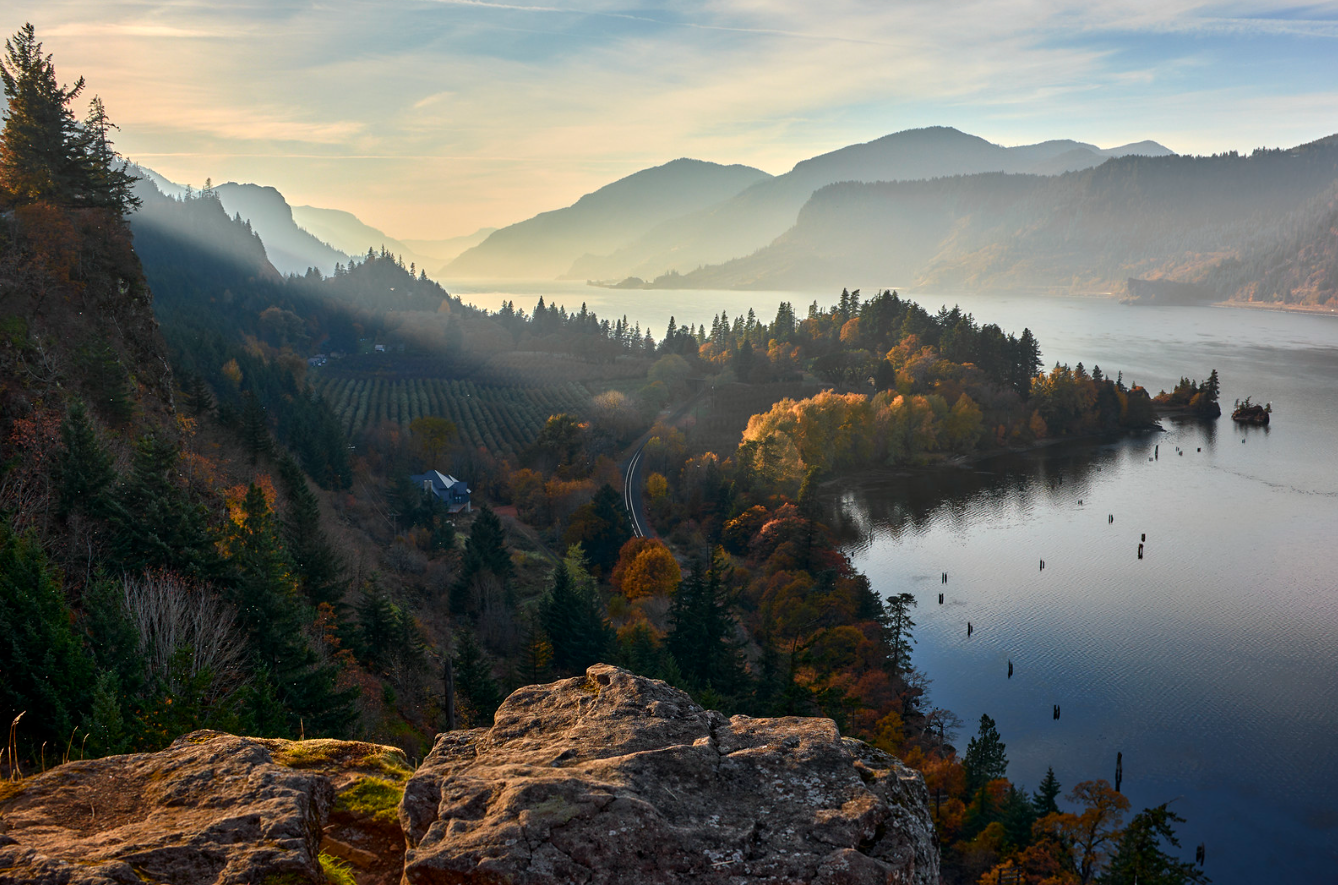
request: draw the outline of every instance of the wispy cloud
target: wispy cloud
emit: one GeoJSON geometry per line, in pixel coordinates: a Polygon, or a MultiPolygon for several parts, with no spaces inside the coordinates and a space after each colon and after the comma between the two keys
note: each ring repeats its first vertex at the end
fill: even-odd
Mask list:
{"type": "Polygon", "coordinates": [[[567,203],[614,178],[680,156],[753,164],[780,173],[807,156],[912,126],[946,123],[1006,144],[1067,136],[1108,145],[1153,137],[1187,150],[1216,150],[1304,140],[1322,135],[1338,90],[1331,40],[1338,35],[1338,4],[1234,3],[1056,0],[827,0],[549,0],[543,3],[436,0],[387,5],[337,0],[266,0],[224,4],[190,0],[13,0],[13,21],[33,20],[66,81],[82,73],[122,126],[121,148],[182,180],[251,179],[274,185],[299,202],[348,208],[398,235],[438,236],[508,222],[567,203]]]}

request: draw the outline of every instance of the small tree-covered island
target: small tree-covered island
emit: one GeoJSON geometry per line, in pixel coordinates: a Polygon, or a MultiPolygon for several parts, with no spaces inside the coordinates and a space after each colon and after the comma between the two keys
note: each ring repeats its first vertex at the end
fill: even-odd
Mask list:
{"type": "Polygon", "coordinates": [[[114,151],[109,111],[81,80],[63,86],[34,28],[27,24],[6,41],[0,168],[0,440],[0,882],[727,882],[1206,883],[1201,864],[1182,859],[1174,800],[1139,810],[1096,770],[1024,785],[1010,780],[1008,740],[988,714],[968,723],[932,701],[931,674],[916,667],[916,595],[872,586],[839,545],[823,483],[854,471],[947,471],[1005,451],[1157,429],[1158,416],[1217,417],[1218,372],[1155,396],[1110,368],[1042,364],[1040,341],[945,307],[934,314],[894,291],[842,291],[835,302],[668,326],[658,340],[639,323],[540,300],[534,310],[473,308],[385,247],[303,274],[280,274],[251,222],[227,212],[213,184],[171,195],[114,151]]]}

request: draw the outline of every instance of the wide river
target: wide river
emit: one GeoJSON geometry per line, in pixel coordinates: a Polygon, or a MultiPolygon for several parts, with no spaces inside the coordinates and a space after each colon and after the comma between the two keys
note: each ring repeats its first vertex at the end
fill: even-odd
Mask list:
{"type": "MultiPolygon", "coordinates": [[[[1188,821],[1179,830],[1186,858],[1204,842],[1209,874],[1216,883],[1338,883],[1338,318],[1231,309],[1126,307],[1107,299],[903,292],[931,310],[953,303],[1009,331],[1034,330],[1047,362],[1094,365],[1155,390],[1218,369],[1224,409],[1245,396],[1274,405],[1271,428],[1239,429],[1226,416],[1215,422],[1165,422],[1166,431],[1110,441],[1072,443],[909,478],[889,473],[845,477],[836,490],[852,559],[882,593],[911,592],[917,597],[915,664],[931,678],[931,701],[963,718],[962,748],[984,712],[994,718],[1007,747],[1010,778],[1033,789],[1050,765],[1066,789],[1083,779],[1114,779],[1116,753],[1123,753],[1123,790],[1136,810],[1165,802],[1188,821]]],[[[659,338],[670,313],[681,323],[707,321],[720,309],[771,318],[779,301],[831,303],[837,293],[609,291],[563,283],[458,293],[495,310],[504,292],[530,310],[538,295],[651,324],[659,338]]]]}

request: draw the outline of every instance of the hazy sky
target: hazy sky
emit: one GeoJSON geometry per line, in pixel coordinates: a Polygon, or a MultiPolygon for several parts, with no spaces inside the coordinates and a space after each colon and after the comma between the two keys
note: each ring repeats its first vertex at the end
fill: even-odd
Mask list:
{"type": "Polygon", "coordinates": [[[214,2],[131,0],[8,0],[3,27],[9,34],[30,19],[65,81],[84,75],[122,128],[118,145],[126,155],[180,182],[253,181],[276,186],[294,203],[347,209],[396,237],[450,237],[562,206],[621,176],[683,156],[783,172],[805,157],[910,127],[946,124],[1009,146],[1066,136],[1106,147],[1151,137],[1184,154],[1294,144],[1338,132],[1338,3],[1317,4],[1016,0],[971,3],[936,0],[698,0],[662,3],[619,0],[368,2],[281,0],[214,2]]]}

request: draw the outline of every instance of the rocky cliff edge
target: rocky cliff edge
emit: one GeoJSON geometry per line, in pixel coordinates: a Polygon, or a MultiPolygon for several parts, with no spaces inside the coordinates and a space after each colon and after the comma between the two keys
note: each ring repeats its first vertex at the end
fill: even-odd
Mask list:
{"type": "Polygon", "coordinates": [[[336,865],[361,885],[468,883],[535,885],[618,883],[937,883],[939,862],[923,779],[894,758],[840,734],[829,719],[722,717],[667,684],[597,664],[585,676],[519,689],[498,710],[493,728],[440,734],[429,756],[412,776],[399,750],[359,742],[258,740],[205,731],[187,735],[162,752],[68,763],[16,785],[0,784],[0,884],[99,885],[142,882],[289,885],[324,882],[336,865]]]}

